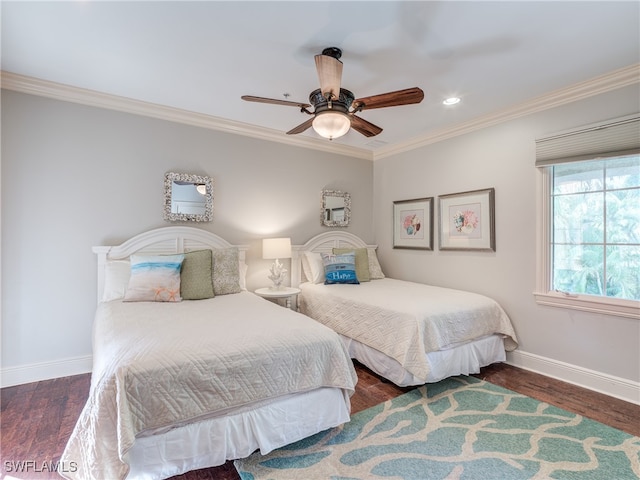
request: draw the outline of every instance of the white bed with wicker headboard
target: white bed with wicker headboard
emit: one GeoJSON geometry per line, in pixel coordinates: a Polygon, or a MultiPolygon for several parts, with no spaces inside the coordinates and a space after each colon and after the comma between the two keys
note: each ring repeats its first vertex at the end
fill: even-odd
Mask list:
{"type": "MultiPolygon", "coordinates": [[[[246,457],[258,448],[264,453],[349,420],[350,400],[357,378],[344,345],[333,331],[290,309],[285,309],[241,288],[246,246],[235,246],[216,235],[193,227],[167,227],[143,233],[115,247],[93,247],[98,257],[98,300],[93,333],[94,359],[90,395],[60,460],[67,466],[64,476],[76,479],[166,478],[192,470],[223,464],[226,460],[246,457]],[[208,258],[213,276],[211,285],[219,290],[201,299],[176,301],[132,301],[129,292],[134,280],[134,265],[149,265],[152,259],[166,259],[170,265],[176,255],[183,259],[177,274],[184,280],[186,257],[202,254],[208,258]],[[218,261],[225,269],[215,269],[218,261]]],[[[201,273],[202,262],[188,267],[201,273]]],[[[185,283],[180,285],[180,297],[186,297],[185,283]]]]}
{"type": "Polygon", "coordinates": [[[298,299],[299,311],[335,330],[340,336],[352,357],[382,376],[401,386],[417,385],[437,381],[450,376],[479,372],[480,367],[506,360],[506,351],[516,348],[517,340],[509,318],[499,304],[488,297],[474,293],[388,278],[384,276],[377,260],[375,245],[369,245],[357,236],[343,231],[332,231],[317,235],[304,244],[293,248],[292,268],[292,285],[301,289],[298,299]],[[317,272],[323,268],[321,254],[331,254],[335,249],[351,250],[362,255],[362,264],[355,267],[360,279],[363,263],[368,261],[370,270],[359,284],[324,284],[324,277],[317,272]]]}

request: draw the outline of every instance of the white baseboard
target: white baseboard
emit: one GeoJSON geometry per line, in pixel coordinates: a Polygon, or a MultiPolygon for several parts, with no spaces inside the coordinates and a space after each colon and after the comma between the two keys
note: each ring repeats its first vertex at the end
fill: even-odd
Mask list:
{"type": "MultiPolygon", "coordinates": [[[[580,367],[519,350],[507,353],[507,363],[514,366],[538,373],[636,404],[640,404],[640,383],[580,367]]],[[[4,368],[0,370],[0,387],[6,387],[79,374],[90,373],[92,369],[92,356],[88,356],[71,358],[59,361],[45,362],[16,367],[4,368]]]]}
{"type": "Polygon", "coordinates": [[[535,372],[550,377],[636,404],[640,404],[640,383],[558,361],[518,350],[507,353],[507,363],[511,365],[535,372]]]}
{"type": "Polygon", "coordinates": [[[6,387],[34,382],[51,379],[87,373],[91,372],[92,368],[92,355],[79,357],[49,362],[44,362],[14,367],[9,367],[0,369],[0,387],[6,387]]]}

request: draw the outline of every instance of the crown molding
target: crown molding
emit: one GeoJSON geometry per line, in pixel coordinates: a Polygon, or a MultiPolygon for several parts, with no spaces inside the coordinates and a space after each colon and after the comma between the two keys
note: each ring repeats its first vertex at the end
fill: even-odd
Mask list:
{"type": "Polygon", "coordinates": [[[1,73],[2,88],[19,92],[90,106],[114,110],[139,115],[280,143],[368,160],[377,160],[415,149],[534,113],[556,107],[613,90],[640,83],[640,64],[635,64],[609,73],[532,99],[517,105],[479,117],[473,120],[422,135],[404,142],[380,148],[373,151],[307,137],[291,136],[285,135],[280,131],[175,108],[155,104],[44,80],[3,71],[1,73]]]}
{"type": "Polygon", "coordinates": [[[425,146],[524,116],[566,104],[628,86],[640,83],[640,64],[635,64],[598,77],[537,97],[517,105],[482,116],[470,121],[419,136],[405,142],[381,148],[374,152],[374,160],[391,156],[425,146]]]}
{"type": "Polygon", "coordinates": [[[194,112],[85,89],[8,72],[1,71],[1,85],[3,89],[69,102],[144,116],[214,130],[246,136],[268,141],[275,142],[369,160],[373,160],[373,155],[371,151],[312,138],[286,135],[280,131],[194,112]]]}

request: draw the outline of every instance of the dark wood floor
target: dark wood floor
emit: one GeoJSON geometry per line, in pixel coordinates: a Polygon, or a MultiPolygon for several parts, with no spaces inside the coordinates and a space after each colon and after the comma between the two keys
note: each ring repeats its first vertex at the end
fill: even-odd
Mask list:
{"type": "MultiPolygon", "coordinates": [[[[59,479],[58,474],[46,472],[47,466],[58,461],[88,395],[90,378],[88,374],[5,388],[1,390],[1,422],[0,426],[1,456],[0,478],[9,475],[23,479],[59,479]],[[20,461],[36,461],[38,473],[32,467],[28,475],[9,472],[20,461]]],[[[504,364],[497,364],[485,368],[476,376],[490,382],[606,424],[640,437],[640,406],[504,364]]],[[[399,395],[412,389],[397,387],[374,374],[364,367],[356,365],[359,380],[356,391],[351,400],[353,414],[399,395]]],[[[191,472],[174,478],[184,480],[240,480],[231,461],[219,467],[191,472]]]]}

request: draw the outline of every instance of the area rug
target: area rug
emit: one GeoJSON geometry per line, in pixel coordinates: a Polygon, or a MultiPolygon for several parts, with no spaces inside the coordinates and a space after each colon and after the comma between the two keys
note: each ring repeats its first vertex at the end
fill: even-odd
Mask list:
{"type": "Polygon", "coordinates": [[[353,415],[351,421],[343,426],[328,430],[263,456],[257,453],[234,463],[242,480],[334,480],[405,479],[409,480],[436,479],[581,479],[623,480],[640,478],[640,438],[472,377],[460,376],[418,388],[389,401],[353,415]]]}

